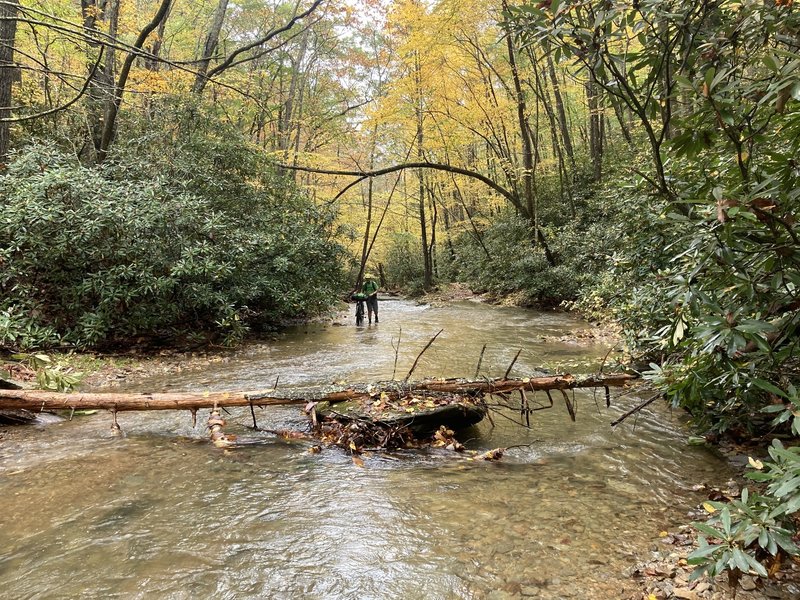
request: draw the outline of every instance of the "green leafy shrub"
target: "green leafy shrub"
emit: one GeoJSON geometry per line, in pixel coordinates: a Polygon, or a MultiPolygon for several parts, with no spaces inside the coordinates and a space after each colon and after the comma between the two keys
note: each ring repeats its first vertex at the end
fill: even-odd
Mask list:
{"type": "Polygon", "coordinates": [[[218,331],[234,342],[251,326],[265,326],[287,319],[316,313],[327,306],[339,288],[341,248],[329,240],[330,217],[322,214],[253,150],[232,133],[223,138],[205,131],[176,142],[169,156],[160,155],[156,146],[147,154],[139,146],[122,144],[118,153],[101,167],[83,167],[76,158],[48,144],[35,144],[17,154],[0,180],[0,196],[5,207],[0,220],[0,344],[26,348],[62,343],[91,346],[140,335],[172,335],[197,331],[218,331]]]}
{"type": "Polygon", "coordinates": [[[549,247],[556,259],[556,266],[550,266],[542,245],[533,245],[529,223],[509,212],[485,227],[479,241],[473,231],[462,233],[453,240],[453,257],[447,264],[446,271],[451,278],[465,283],[475,290],[500,295],[523,293],[529,303],[544,306],[556,306],[565,301],[576,299],[584,286],[604,269],[607,261],[602,238],[595,235],[595,231],[583,229],[580,223],[566,224],[558,228],[546,229],[549,247]]]}
{"type": "MultiPolygon", "coordinates": [[[[648,377],[675,405],[689,410],[696,426],[705,432],[750,436],[755,433],[796,437],[796,390],[800,385],[800,297],[800,169],[796,158],[800,149],[800,55],[791,33],[800,30],[800,15],[789,3],[720,1],[710,11],[705,4],[679,2],[604,3],[568,0],[510,8],[507,16],[525,42],[541,44],[574,66],[591,70],[608,103],[623,103],[648,135],[641,152],[649,164],[634,171],[642,177],[639,188],[621,186],[618,198],[622,218],[614,229],[626,240],[618,249],[612,275],[601,278],[589,294],[591,308],[606,305],[623,326],[634,352],[653,361],[648,377]]],[[[760,494],[748,493],[729,505],[710,505],[716,512],[710,524],[698,528],[708,536],[692,559],[707,574],[751,572],[766,576],[762,562],[779,551],[797,553],[790,537],[796,526],[791,516],[800,506],[793,495],[798,488],[797,453],[772,444],[773,465],[760,475],[768,484],[760,494]]]]}
{"type": "Polygon", "coordinates": [[[423,277],[424,269],[419,238],[407,232],[396,232],[391,234],[385,256],[385,269],[390,285],[405,288],[411,295],[423,292],[423,277]]]}
{"type": "Polygon", "coordinates": [[[763,563],[775,561],[781,553],[793,556],[800,554],[800,550],[792,538],[795,527],[791,515],[800,509],[800,447],[786,448],[776,439],[768,450],[772,460],[763,462],[750,458],[751,469],[746,476],[766,487],[764,494],[751,493],[747,488],[742,489],[740,498],[727,503],[709,501],[703,505],[713,514],[708,521],[693,524],[699,533],[699,548],[689,555],[688,563],[696,566],[692,580],[705,574],[712,576],[725,571],[731,571],[736,577],[747,572],[763,577],[769,576],[763,563]]]}

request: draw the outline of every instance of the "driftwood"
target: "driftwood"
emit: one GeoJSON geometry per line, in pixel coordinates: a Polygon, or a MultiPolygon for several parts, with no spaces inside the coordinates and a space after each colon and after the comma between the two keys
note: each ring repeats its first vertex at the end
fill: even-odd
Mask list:
{"type": "Polygon", "coordinates": [[[577,377],[566,374],[556,376],[474,381],[455,379],[427,380],[416,382],[393,381],[334,390],[312,390],[287,394],[281,397],[273,395],[276,390],[244,392],[240,391],[222,392],[154,393],[150,394],[111,392],[85,393],[62,393],[39,390],[0,390],[0,409],[25,409],[33,411],[74,409],[78,410],[103,409],[116,411],[179,410],[196,411],[200,408],[290,405],[304,405],[309,402],[323,401],[333,403],[366,398],[383,392],[392,397],[403,396],[419,391],[442,392],[472,396],[518,391],[561,390],[602,387],[622,387],[637,377],[627,374],[614,374],[577,377]]]}

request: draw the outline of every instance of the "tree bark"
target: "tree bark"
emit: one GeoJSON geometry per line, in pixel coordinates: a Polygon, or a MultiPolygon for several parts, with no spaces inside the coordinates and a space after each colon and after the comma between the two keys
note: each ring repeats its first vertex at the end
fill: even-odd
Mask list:
{"type": "Polygon", "coordinates": [[[193,87],[193,92],[198,95],[204,88],[207,78],[206,76],[210,62],[216,51],[228,4],[228,0],[219,0],[219,2],[213,16],[211,24],[208,31],[202,55],[198,63],[197,73],[193,87]]]}
{"type": "MultiPolygon", "coordinates": [[[[14,62],[14,51],[17,23],[16,19],[19,0],[11,0],[0,5],[0,43],[0,119],[5,119],[11,117],[12,95],[13,83],[20,80],[20,72],[14,62]]],[[[10,123],[6,121],[0,121],[0,162],[5,162],[10,148],[10,123]]]]}

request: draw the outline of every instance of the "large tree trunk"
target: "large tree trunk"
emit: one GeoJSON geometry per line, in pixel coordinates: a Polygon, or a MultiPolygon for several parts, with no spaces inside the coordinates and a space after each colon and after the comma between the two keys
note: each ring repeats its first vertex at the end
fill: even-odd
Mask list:
{"type": "MultiPolygon", "coordinates": [[[[18,0],[13,0],[0,5],[0,43],[0,118],[6,119],[11,117],[13,83],[20,80],[20,73],[14,62],[14,49],[17,23],[16,19],[18,7],[18,0]]],[[[10,123],[6,121],[0,121],[0,162],[5,162],[10,148],[10,123]]]]}
{"type": "Polygon", "coordinates": [[[390,381],[321,393],[306,391],[300,395],[287,393],[284,397],[273,396],[275,390],[246,392],[238,391],[224,392],[154,393],[150,394],[109,392],[105,393],[62,393],[39,390],[10,390],[0,389],[0,410],[23,409],[38,412],[44,410],[83,410],[102,409],[119,411],[180,410],[197,410],[202,408],[256,406],[293,405],[305,404],[309,402],[339,402],[370,397],[383,391],[391,398],[414,392],[439,392],[475,396],[485,394],[502,394],[521,391],[565,390],[583,388],[612,387],[622,387],[636,379],[634,375],[622,374],[596,375],[585,377],[576,377],[567,374],[552,376],[526,378],[471,381],[454,379],[413,382],[390,381]]]}

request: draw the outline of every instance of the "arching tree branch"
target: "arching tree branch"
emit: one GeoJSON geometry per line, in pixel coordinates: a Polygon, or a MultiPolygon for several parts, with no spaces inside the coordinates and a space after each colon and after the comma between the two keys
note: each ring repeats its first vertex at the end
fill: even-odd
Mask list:
{"type": "MultiPolygon", "coordinates": [[[[362,170],[351,170],[327,169],[294,165],[277,165],[282,168],[321,174],[345,176],[358,178],[346,187],[336,196],[336,200],[346,191],[365,179],[376,177],[407,169],[416,169],[425,168],[463,175],[480,181],[502,196],[510,202],[520,214],[525,215],[530,219],[529,213],[517,194],[501,186],[491,179],[477,172],[467,169],[446,164],[423,161],[403,163],[380,169],[368,171],[362,170]]],[[[556,260],[547,243],[542,229],[536,224],[532,222],[532,231],[545,253],[546,258],[551,267],[556,265],[556,260]]]]}
{"type": "Polygon", "coordinates": [[[306,172],[322,174],[355,177],[361,179],[380,176],[407,169],[413,169],[426,168],[463,175],[480,181],[508,200],[519,210],[524,213],[524,209],[517,195],[496,183],[496,182],[481,174],[471,170],[446,164],[423,161],[403,163],[371,171],[357,170],[324,169],[313,167],[286,165],[280,165],[281,168],[291,169],[306,172]]]}

